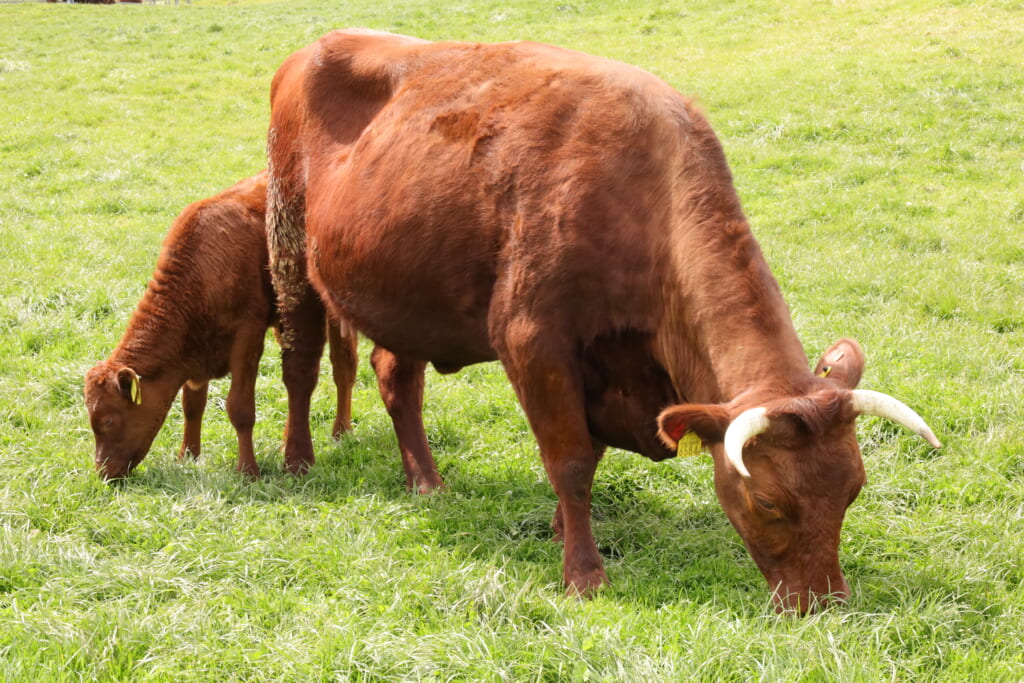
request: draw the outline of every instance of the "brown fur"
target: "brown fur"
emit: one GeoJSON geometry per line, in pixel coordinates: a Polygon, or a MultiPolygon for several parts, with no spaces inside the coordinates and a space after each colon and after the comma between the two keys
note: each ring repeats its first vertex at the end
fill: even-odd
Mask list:
{"type": "MultiPolygon", "coordinates": [[[[88,371],[85,384],[85,398],[96,440],[95,467],[104,478],[123,478],[143,460],[180,387],[186,428],[178,458],[200,456],[200,430],[209,380],[231,373],[232,380],[227,402],[228,414],[237,433],[239,448],[238,470],[252,476],[260,476],[252,445],[252,429],[255,418],[255,383],[266,330],[276,323],[275,295],[267,268],[268,258],[265,229],[266,172],[189,206],[177,217],[164,241],[152,280],[130,320],[124,336],[109,358],[88,371]],[[131,374],[139,378],[141,404],[132,402],[131,374]]],[[[349,428],[351,390],[356,375],[355,330],[345,324],[331,328],[331,357],[339,399],[334,429],[336,435],[349,428]]]]}
{"type": "MultiPolygon", "coordinates": [[[[271,257],[287,265],[274,270],[284,326],[295,350],[285,361],[292,426],[308,422],[309,365],[315,360],[324,311],[307,306],[307,276],[333,315],[350,319],[371,338],[412,362],[431,362],[444,371],[492,359],[501,360],[536,436],[546,471],[559,500],[554,525],[565,544],[564,578],[571,591],[588,594],[607,580],[590,528],[590,492],[596,465],[608,442],[662,459],[676,443],[672,427],[690,421],[713,453],[718,497],[783,606],[802,610],[822,595],[848,592],[836,554],[843,513],[865,480],[847,392],[859,377],[863,354],[848,354],[828,380],[812,375],[783,298],[741,209],[720,144],[700,111],[663,82],[637,68],[545,45],[437,43],[359,30],[334,32],[288,57],[274,78],[269,146],[271,257]],[[746,447],[751,480],[741,478],[724,459],[721,439],[729,422],[746,409],[765,405],[779,424],[746,447]],[[664,445],[654,438],[659,419],[664,445]]],[[[312,443],[304,436],[288,441],[286,458],[298,468],[312,461],[312,443]]]]}

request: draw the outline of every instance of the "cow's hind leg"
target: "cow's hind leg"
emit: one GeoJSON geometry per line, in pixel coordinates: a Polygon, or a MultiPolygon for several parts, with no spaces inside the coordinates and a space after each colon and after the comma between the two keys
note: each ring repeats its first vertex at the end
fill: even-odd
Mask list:
{"type": "Polygon", "coordinates": [[[282,372],[288,398],[288,413],[285,431],[285,469],[293,475],[304,475],[315,462],[309,423],[311,398],[319,376],[319,365],[325,341],[326,319],[323,305],[311,287],[307,286],[300,303],[290,310],[282,311],[282,372]]]}
{"type": "Polygon", "coordinates": [[[556,521],[560,518],[561,535],[564,541],[564,558],[563,577],[569,592],[587,597],[608,580],[592,533],[590,511],[592,483],[599,458],[588,431],[584,407],[582,378],[578,361],[573,355],[571,343],[532,321],[521,321],[510,325],[502,343],[496,345],[502,362],[523,407],[539,445],[541,456],[549,479],[558,498],[556,521]]]}
{"type": "Polygon", "coordinates": [[[358,335],[355,329],[345,321],[338,322],[328,321],[327,329],[329,348],[329,355],[332,367],[332,374],[337,394],[337,403],[336,414],[332,430],[332,436],[337,439],[351,428],[351,402],[352,392],[355,381],[358,362],[357,346],[358,342],[358,335]]]}
{"type": "Polygon", "coordinates": [[[236,470],[254,479],[260,477],[260,470],[255,458],[252,434],[256,416],[255,397],[255,388],[260,358],[262,354],[265,329],[259,327],[238,333],[230,358],[231,384],[227,401],[227,411],[231,422],[236,432],[238,444],[238,458],[236,470]]]}
{"type": "Polygon", "coordinates": [[[324,346],[326,318],[323,305],[307,279],[305,201],[303,155],[290,145],[298,138],[292,135],[278,135],[278,126],[289,129],[287,115],[274,112],[268,136],[268,179],[266,217],[270,269],[278,302],[280,339],[282,350],[282,373],[288,397],[288,414],[285,430],[285,469],[295,475],[303,474],[313,465],[314,457],[309,422],[310,402],[318,377],[320,359],[324,346]]]}
{"type": "Polygon", "coordinates": [[[381,396],[392,421],[398,440],[406,476],[406,488],[420,493],[428,493],[443,486],[427,441],[422,419],[425,362],[401,358],[378,345],[372,352],[371,361],[375,371],[381,396]]]}
{"type": "Polygon", "coordinates": [[[197,384],[186,382],[182,387],[181,397],[184,420],[184,430],[183,439],[178,456],[178,460],[183,460],[189,455],[194,459],[199,457],[201,449],[201,426],[207,402],[209,382],[204,382],[197,384]]]}
{"type": "Polygon", "coordinates": [[[288,412],[286,420],[284,438],[285,470],[296,476],[305,474],[312,466],[315,460],[309,421],[312,394],[318,382],[320,363],[326,336],[326,314],[322,303],[310,285],[306,283],[300,289],[297,301],[289,301],[290,306],[282,305],[280,312],[280,332],[282,376],[288,399],[288,412]]]}

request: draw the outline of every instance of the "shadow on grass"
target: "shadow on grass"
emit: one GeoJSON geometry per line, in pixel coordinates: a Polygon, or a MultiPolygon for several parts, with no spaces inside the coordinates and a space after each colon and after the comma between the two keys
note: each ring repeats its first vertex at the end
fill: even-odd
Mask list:
{"type": "MultiPolygon", "coordinates": [[[[509,453],[484,453],[472,439],[460,439],[468,449],[450,453],[438,448],[436,456],[447,489],[426,497],[406,492],[398,449],[388,424],[363,424],[336,443],[319,445],[317,465],[305,476],[298,479],[284,472],[279,452],[259,460],[264,476],[258,481],[248,480],[233,472],[233,459],[224,454],[199,463],[180,463],[171,456],[147,458],[145,468],[117,486],[125,494],[165,495],[174,499],[213,495],[229,504],[241,506],[284,506],[294,515],[313,514],[324,506],[365,508],[367,499],[381,505],[388,515],[418,520],[408,542],[496,568],[524,581],[541,577],[541,584],[561,585],[562,546],[553,539],[551,521],[557,500],[544,475],[534,444],[513,444],[509,453]]],[[[612,584],[601,596],[618,602],[654,606],[679,602],[715,603],[716,607],[747,613],[754,601],[759,607],[768,591],[714,497],[701,499],[664,495],[648,486],[653,478],[656,489],[682,485],[660,464],[648,463],[638,456],[612,452],[601,466],[594,486],[592,512],[595,536],[612,584]]]]}

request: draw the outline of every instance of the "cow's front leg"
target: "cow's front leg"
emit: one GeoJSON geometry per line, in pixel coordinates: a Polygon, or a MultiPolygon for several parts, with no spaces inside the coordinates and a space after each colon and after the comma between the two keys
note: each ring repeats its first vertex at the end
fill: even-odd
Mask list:
{"type": "Polygon", "coordinates": [[[372,352],[371,361],[377,377],[381,397],[391,418],[398,441],[406,476],[406,488],[420,493],[429,493],[444,486],[427,441],[422,418],[425,363],[399,357],[378,345],[372,352]]]}
{"type": "MultiPolygon", "coordinates": [[[[558,503],[555,510],[551,525],[554,533],[553,540],[556,542],[564,542],[564,519],[560,502],[558,503]]],[[[599,462],[602,457],[606,448],[604,444],[596,440],[592,441],[595,457],[599,462]]]]}
{"type": "Polygon", "coordinates": [[[582,379],[578,364],[571,351],[573,346],[530,320],[509,326],[510,331],[498,349],[503,364],[523,407],[538,443],[547,475],[558,498],[556,517],[556,534],[560,531],[564,544],[563,578],[570,593],[588,597],[608,581],[592,532],[590,512],[592,483],[599,458],[588,431],[584,408],[582,379]]]}
{"type": "Polygon", "coordinates": [[[325,340],[325,311],[323,305],[311,287],[307,285],[299,304],[281,311],[282,372],[288,399],[288,412],[285,430],[285,469],[293,475],[303,475],[315,462],[309,423],[311,397],[318,379],[320,358],[322,354],[325,340]]]}
{"type": "Polygon", "coordinates": [[[182,387],[181,399],[184,422],[184,430],[183,439],[178,456],[178,460],[184,460],[188,455],[197,460],[201,451],[201,430],[203,417],[207,403],[209,382],[204,382],[194,385],[187,381],[182,387]]]}
{"type": "Polygon", "coordinates": [[[597,461],[589,451],[554,450],[547,439],[543,440],[538,436],[542,457],[548,477],[558,497],[558,510],[562,513],[561,537],[564,543],[564,554],[563,578],[569,592],[586,597],[608,582],[592,533],[590,512],[591,492],[597,461]]]}

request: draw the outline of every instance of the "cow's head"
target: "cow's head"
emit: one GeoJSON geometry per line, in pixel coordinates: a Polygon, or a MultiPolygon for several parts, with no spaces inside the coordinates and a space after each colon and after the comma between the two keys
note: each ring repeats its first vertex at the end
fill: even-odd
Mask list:
{"type": "Polygon", "coordinates": [[[839,566],[838,551],[840,531],[845,512],[865,482],[865,473],[855,433],[855,418],[863,413],[889,418],[915,431],[937,448],[941,445],[919,415],[891,396],[855,389],[863,369],[863,354],[856,342],[844,339],[832,346],[823,356],[815,372],[817,377],[802,396],[757,400],[741,396],[729,403],[710,405],[683,404],[666,409],[659,417],[660,434],[666,443],[673,446],[687,432],[696,433],[714,456],[716,491],[724,510],[771,587],[777,608],[804,613],[834,598],[847,598],[850,589],[839,566]]]}
{"type": "Polygon", "coordinates": [[[145,457],[166,416],[170,403],[161,391],[144,391],[142,378],[131,368],[104,360],[86,374],[84,391],[86,404],[96,443],[94,461],[97,472],[105,479],[119,479],[128,475],[145,457]]]}

